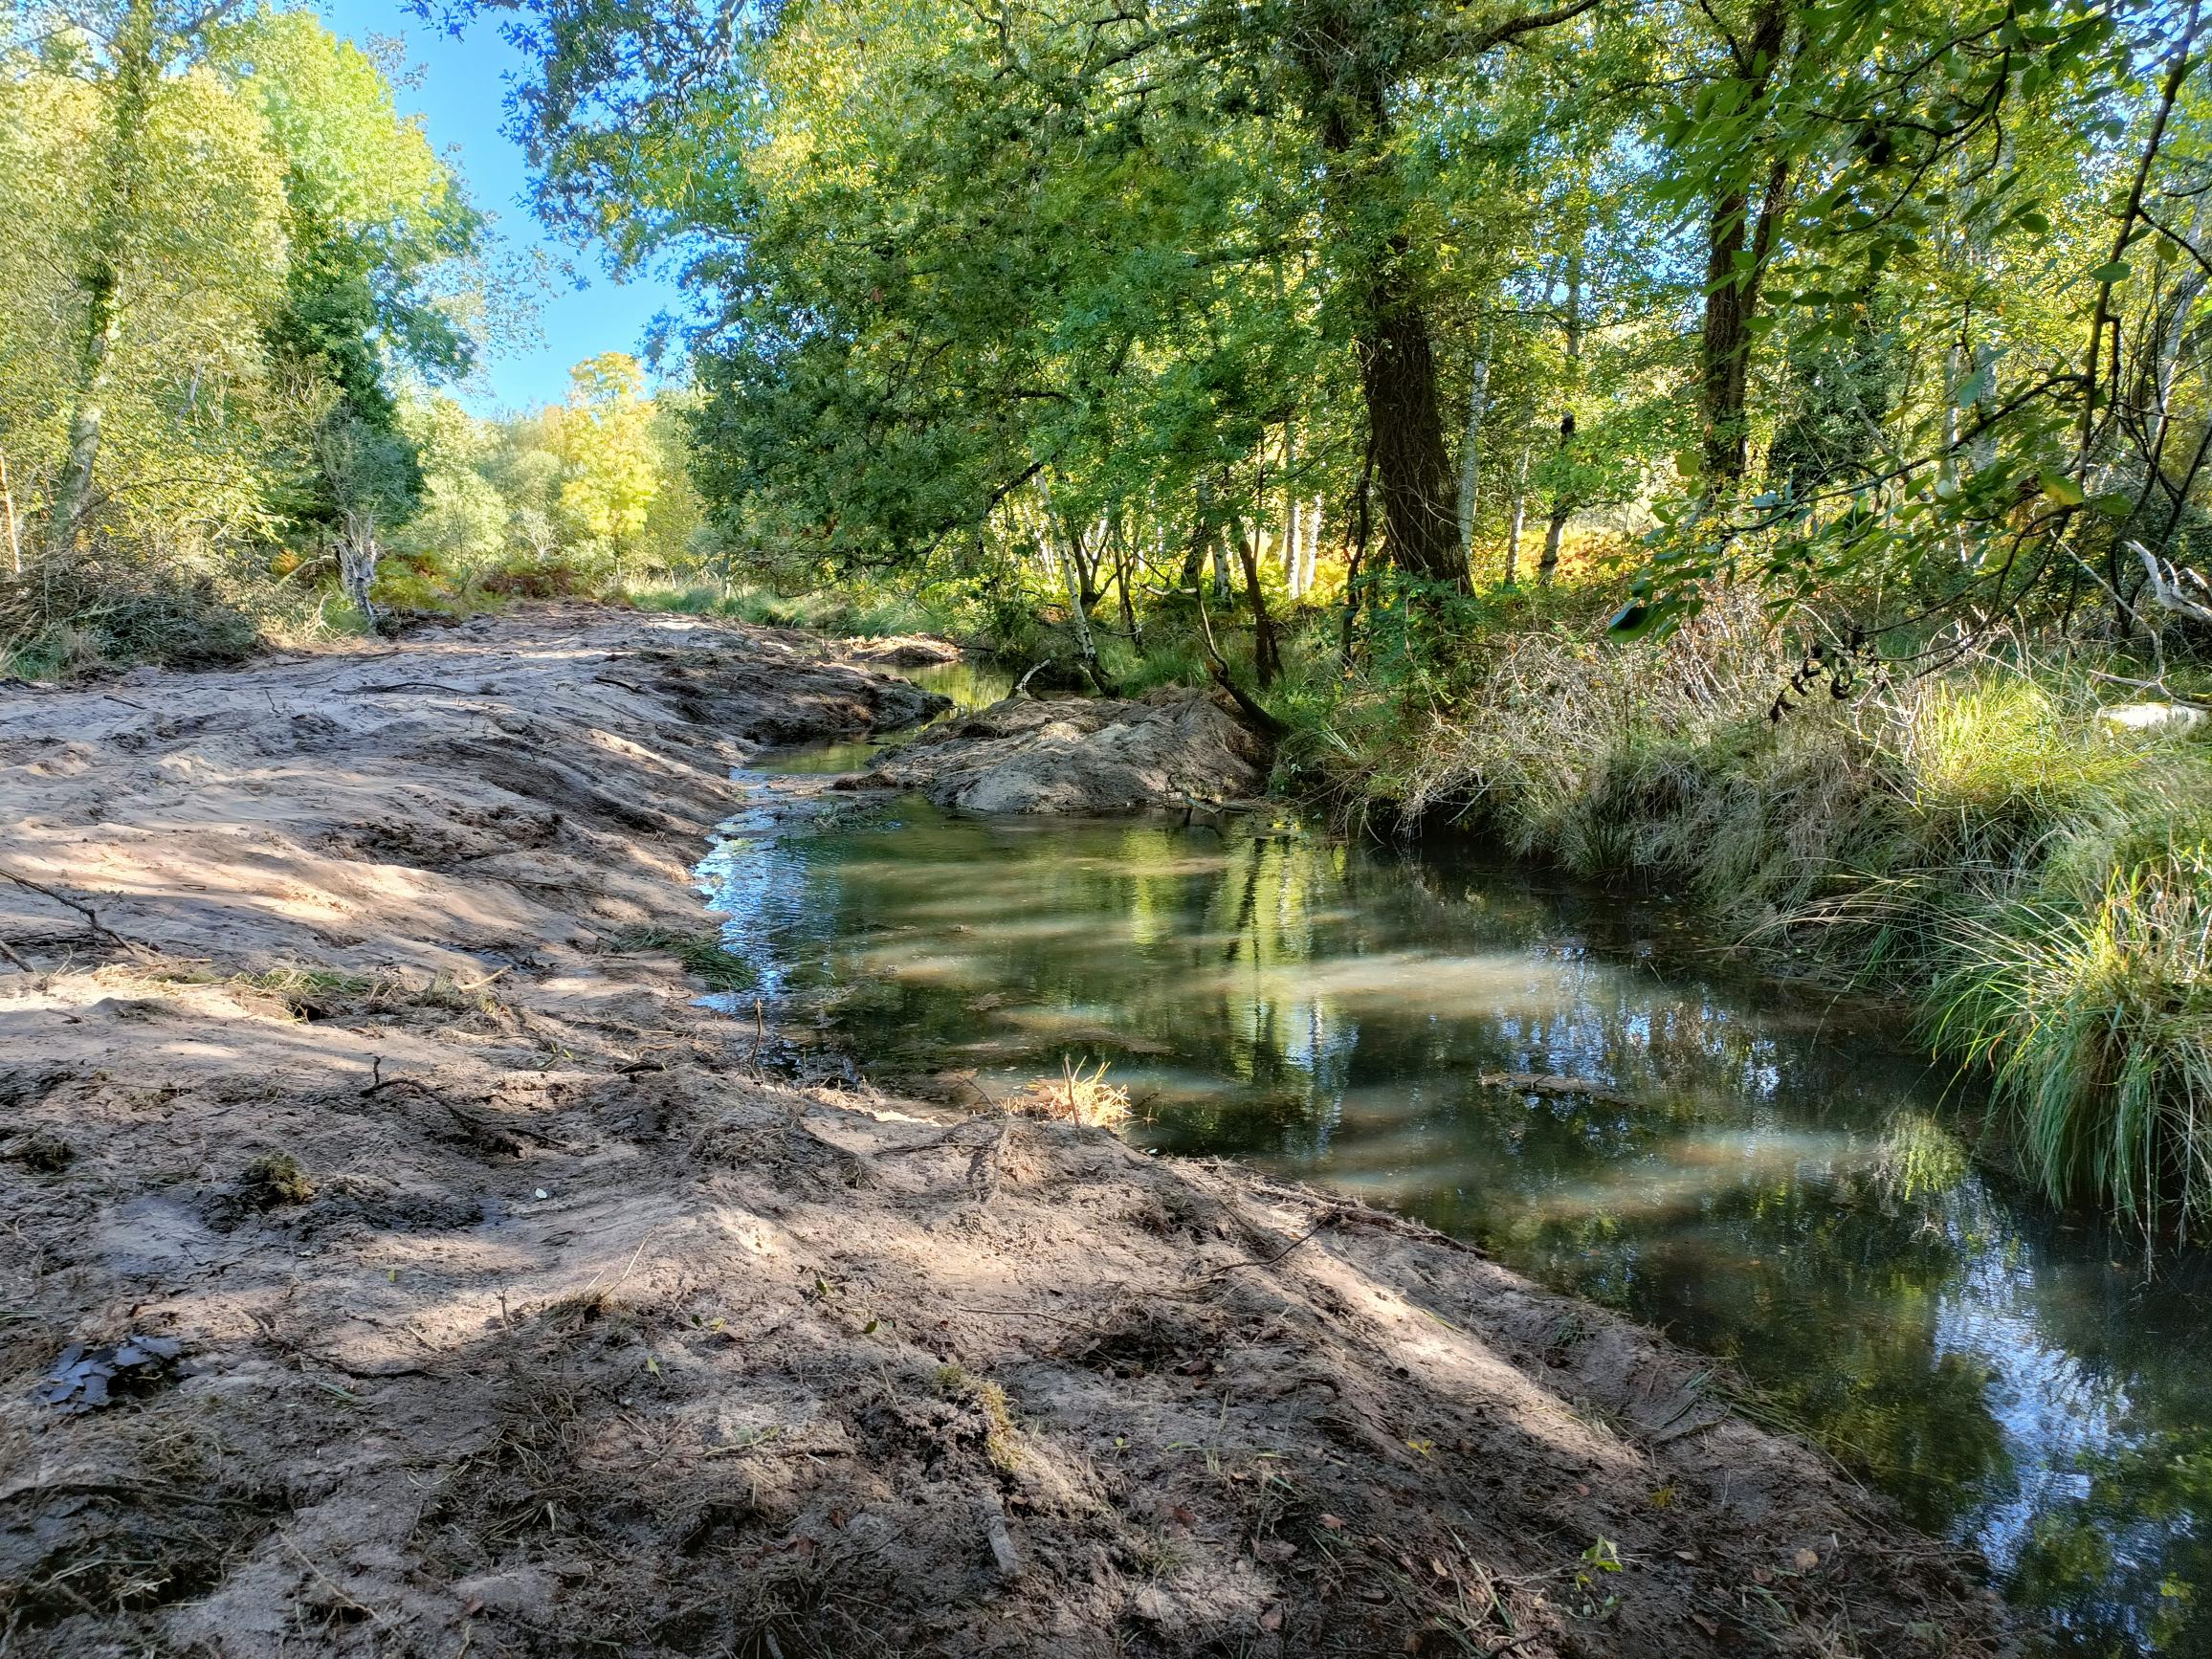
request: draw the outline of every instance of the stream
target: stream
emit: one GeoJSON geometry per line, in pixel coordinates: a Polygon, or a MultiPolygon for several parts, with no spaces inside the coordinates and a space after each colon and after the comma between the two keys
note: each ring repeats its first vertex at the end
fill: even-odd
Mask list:
{"type": "MultiPolygon", "coordinates": [[[[1737,1368],[1760,1391],[1751,1414],[1810,1434],[1921,1527],[1979,1545],[2045,1654],[2211,1654],[2212,1530],[2212,1255],[2167,1254],[2147,1276],[2139,1241],[2048,1207],[1972,1160],[1951,1125],[1973,1121],[1980,1104],[1910,1045],[1901,1016],[1746,978],[1679,905],[1592,892],[1443,840],[1405,851],[1350,844],[1260,813],[1213,830],[1166,819],[1113,822],[962,818],[914,800],[841,807],[778,830],[738,818],[699,874],[787,1024],[891,1086],[933,1083],[946,1097],[1000,1096],[1070,1062],[1106,1065],[1137,1103],[1129,1139],[1164,1153],[1231,1155],[1272,1172],[1347,1191],[1475,1241],[1529,1276],[1621,1311],[1737,1368]],[[1562,1074],[1607,1084],[1618,1099],[1532,1094],[1498,1073],[1562,1074]]],[[[870,750],[861,743],[791,753],[751,776],[852,770],[870,750]]],[[[964,665],[909,676],[973,705],[1004,683],[964,665]]]]}

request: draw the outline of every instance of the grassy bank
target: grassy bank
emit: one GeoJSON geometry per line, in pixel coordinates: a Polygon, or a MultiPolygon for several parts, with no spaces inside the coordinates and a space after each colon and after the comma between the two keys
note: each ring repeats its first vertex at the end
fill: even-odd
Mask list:
{"type": "Polygon", "coordinates": [[[1841,688],[1810,675],[1751,604],[1720,607],[1662,646],[1621,646],[1605,639],[1603,609],[1571,597],[1468,612],[1471,633],[1417,670],[1384,655],[1323,692],[1310,681],[1285,688],[1298,728],[1285,758],[1291,784],[1321,792],[1345,813],[1409,824],[1446,819],[1493,835],[1503,850],[1602,881],[1660,883],[1692,898],[1753,943],[1816,957],[1834,976],[1910,998],[1932,1049],[1993,1079],[2002,1139],[2054,1201],[2101,1205],[2149,1230],[2199,1237],[2212,1222],[2212,746],[2175,727],[2150,734],[2116,726],[2107,710],[2143,697],[2125,664],[2009,650],[1922,677],[1881,675],[1841,688]]]}

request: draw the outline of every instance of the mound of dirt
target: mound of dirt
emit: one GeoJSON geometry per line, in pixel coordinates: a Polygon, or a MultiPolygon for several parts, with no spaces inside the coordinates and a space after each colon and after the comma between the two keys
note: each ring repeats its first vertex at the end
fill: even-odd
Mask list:
{"type": "Polygon", "coordinates": [[[1098,815],[1248,797],[1266,787],[1270,745],[1239,719],[1232,705],[1217,694],[1170,690],[1139,700],[1010,698],[935,727],[852,781],[851,786],[918,789],[938,805],[980,812],[1098,815]]]}
{"type": "Polygon", "coordinates": [[[876,667],[912,668],[948,665],[962,660],[962,653],[959,646],[949,641],[930,636],[909,635],[853,639],[842,642],[842,654],[846,660],[876,667]]]}
{"type": "Polygon", "coordinates": [[[387,652],[267,660],[242,672],[0,699],[0,783],[24,810],[0,870],[0,1650],[43,1654],[1185,1655],[1444,1652],[1548,1656],[2002,1652],[2002,1619],[1960,1554],[1909,1533],[1805,1448],[1732,1416],[1710,1389],[1713,1367],[1612,1316],[1549,1294],[1419,1226],[1235,1169],[1140,1157],[1101,1130],[995,1116],[964,1117],[762,1078],[751,1027],[697,1006],[674,949],[713,933],[688,884],[702,834],[738,805],[730,731],[872,725],[918,708],[910,694],[757,630],[543,610],[387,652]]]}

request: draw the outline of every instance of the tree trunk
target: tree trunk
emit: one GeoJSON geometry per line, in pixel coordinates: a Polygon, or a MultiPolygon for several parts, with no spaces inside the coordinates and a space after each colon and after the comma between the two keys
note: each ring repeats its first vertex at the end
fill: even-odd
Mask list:
{"type": "Polygon", "coordinates": [[[1249,537],[1240,517],[1231,519],[1229,534],[1237,548],[1246,582],[1254,632],[1254,675],[1261,691],[1269,688],[1280,673],[1279,653],[1262,590],[1259,564],[1255,543],[1260,532],[1257,519],[1249,537]]]}
{"type": "MultiPolygon", "coordinates": [[[[1740,482],[1747,468],[1748,438],[1746,409],[1752,323],[1788,179],[1787,161],[1778,156],[1770,167],[1756,225],[1752,223],[1748,189],[1737,186],[1716,195],[1709,216],[1707,282],[1701,351],[1700,405],[1703,421],[1703,462],[1709,489],[1740,482]]],[[[1784,43],[1788,12],[1777,0],[1766,0],[1755,19],[1746,61],[1753,66],[1746,109],[1764,99],[1784,43]]]]}
{"type": "Polygon", "coordinates": [[[112,354],[122,321],[121,287],[130,216],[139,182],[143,131],[157,81],[153,0],[131,0],[114,45],[115,73],[112,147],[98,196],[90,246],[79,282],[86,296],[86,315],[78,353],[66,454],[50,506],[45,544],[49,558],[73,551],[91,501],[107,390],[113,376],[112,354]]]}
{"type": "Polygon", "coordinates": [[[1314,503],[1305,510],[1305,546],[1298,551],[1298,596],[1301,600],[1314,589],[1314,571],[1320,566],[1320,496],[1314,496],[1314,503]]]}
{"type": "Polygon", "coordinates": [[[1451,495],[1451,473],[1444,436],[1435,363],[1427,321],[1398,269],[1405,249],[1398,245],[1385,268],[1373,277],[1358,340],[1360,363],[1382,499],[1382,518],[1392,562],[1407,574],[1430,581],[1464,586],[1467,568],[1448,504],[1451,495]]]}
{"type": "Polygon", "coordinates": [[[381,551],[376,540],[374,518],[366,509],[347,508],[342,518],[337,547],[341,585],[365,622],[374,627],[381,617],[371,596],[381,551]]]}
{"type": "Polygon", "coordinates": [[[1102,671],[1085,607],[1081,604],[1081,584],[1075,546],[1051,502],[1049,487],[1040,474],[1037,483],[1042,506],[1040,531],[1047,540],[1050,554],[1059,565],[1070,610],[1070,624],[1076,640],[1082,667],[1102,696],[1116,695],[1102,671]]]}
{"type": "Polygon", "coordinates": [[[23,574],[23,563],[17,512],[4,452],[0,452],[0,512],[4,514],[12,575],[19,577],[23,574]]]}
{"type": "Polygon", "coordinates": [[[1510,529],[1506,551],[1502,586],[1510,589],[1516,584],[1517,559],[1525,522],[1526,486],[1530,456],[1530,447],[1524,443],[1517,469],[1510,529]]]}
{"type": "Polygon", "coordinates": [[[1117,515],[1113,521],[1112,532],[1120,611],[1124,630],[1136,651],[1143,653],[1143,637],[1134,606],[1131,588],[1131,567],[1135,562],[1131,556],[1120,517],[1117,515]]]}
{"type": "Polygon", "coordinates": [[[1493,322],[1486,320],[1471,386],[1468,419],[1460,454],[1457,505],[1457,518],[1462,558],[1471,564],[1475,520],[1478,503],[1482,425],[1486,414],[1493,322]]]}
{"type": "Polygon", "coordinates": [[[1429,325],[1407,264],[1412,240],[1402,227],[1378,235],[1375,226],[1399,226],[1404,210],[1394,198],[1397,166],[1389,158],[1390,124],[1384,89],[1357,41],[1325,24],[1296,49],[1314,90],[1313,111],[1324,154],[1326,196],[1343,242],[1342,255],[1358,286],[1352,325],[1390,558],[1404,572],[1424,579],[1464,587],[1468,571],[1451,515],[1452,480],[1429,325]]]}
{"type": "MultiPolygon", "coordinates": [[[[1583,340],[1582,306],[1583,253],[1581,235],[1568,252],[1566,271],[1567,303],[1565,321],[1565,351],[1569,395],[1579,388],[1577,383],[1583,340]]],[[[1549,586],[1556,571],[1565,526],[1574,506],[1573,496],[1563,479],[1556,479],[1544,548],[1538,565],[1538,586],[1549,586]]],[[[1568,457],[1577,423],[1571,408],[1562,413],[1557,457],[1563,467],[1568,457]]]]}

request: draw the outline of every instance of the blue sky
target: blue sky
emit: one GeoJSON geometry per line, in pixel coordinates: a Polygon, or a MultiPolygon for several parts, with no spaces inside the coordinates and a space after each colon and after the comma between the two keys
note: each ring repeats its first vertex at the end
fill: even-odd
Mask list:
{"type": "Polygon", "coordinates": [[[521,71],[522,59],[487,22],[474,25],[460,40],[422,21],[396,0],[320,0],[319,12],[336,33],[365,42],[372,35],[400,38],[407,60],[420,71],[420,83],[398,94],[402,111],[421,114],[432,144],[456,162],[476,205],[496,215],[495,234],[515,250],[542,248],[557,261],[566,259],[588,284],[580,292],[561,276],[542,298],[538,319],[539,344],[490,357],[469,385],[454,389],[479,414],[558,401],[566,394],[569,365],[605,350],[637,351],[655,315],[679,306],[675,287],[654,279],[618,285],[605,276],[596,251],[578,252],[548,235],[524,204],[528,182],[522,152],[502,132],[508,81],[521,71]]]}

